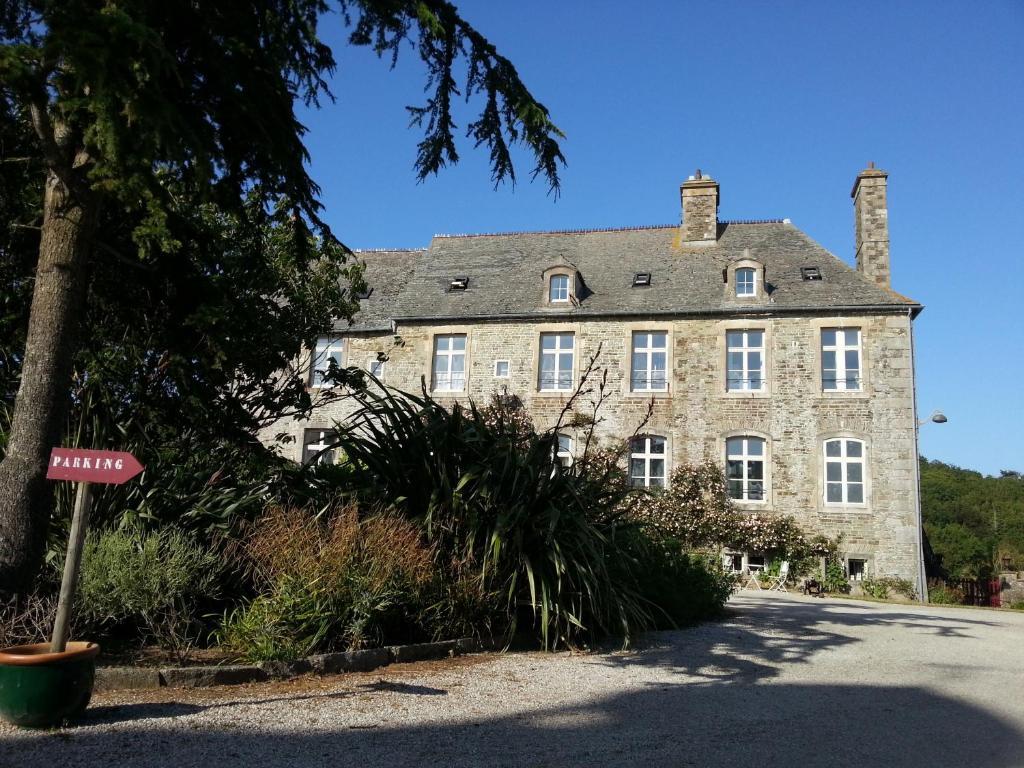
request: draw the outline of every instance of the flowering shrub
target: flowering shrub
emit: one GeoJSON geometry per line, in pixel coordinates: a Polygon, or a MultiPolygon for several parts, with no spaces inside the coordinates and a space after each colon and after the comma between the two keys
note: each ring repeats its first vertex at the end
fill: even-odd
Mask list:
{"type": "Polygon", "coordinates": [[[668,488],[663,491],[635,495],[630,500],[630,514],[639,522],[649,525],[681,542],[688,549],[726,546],[738,550],[780,555],[792,561],[831,554],[835,549],[835,543],[822,536],[808,536],[790,516],[758,513],[750,514],[738,512],[728,495],[725,477],[721,469],[714,461],[706,460],[700,464],[679,466],[673,473],[668,488]]]}

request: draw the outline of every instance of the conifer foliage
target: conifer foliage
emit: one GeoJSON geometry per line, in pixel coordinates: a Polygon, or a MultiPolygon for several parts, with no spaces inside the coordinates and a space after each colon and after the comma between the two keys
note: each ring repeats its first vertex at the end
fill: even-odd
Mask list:
{"type": "MultiPolygon", "coordinates": [[[[520,143],[535,157],[534,171],[558,191],[561,135],[545,108],[528,91],[511,64],[444,0],[343,0],[336,5],[319,0],[86,0],[10,0],[0,10],[0,118],[4,134],[23,132],[31,139],[16,158],[0,147],[2,165],[20,161],[42,191],[30,244],[37,250],[28,274],[16,270],[10,285],[32,283],[32,302],[26,326],[4,339],[4,359],[17,368],[18,391],[0,465],[0,591],[9,591],[28,581],[40,560],[52,493],[43,476],[48,449],[58,441],[68,403],[74,359],[82,341],[91,276],[112,260],[145,260],[171,272],[192,244],[189,229],[178,226],[183,208],[208,205],[245,227],[265,224],[253,211],[288,210],[295,254],[313,259],[312,244],[337,242],[322,220],[317,185],[306,170],[305,130],[296,115],[297,102],[314,106],[327,97],[336,59],[317,31],[326,23],[348,23],[351,42],[393,57],[410,43],[428,72],[427,100],[410,114],[423,130],[415,170],[421,179],[458,160],[451,107],[455,96],[480,99],[480,117],[468,126],[468,138],[490,150],[494,182],[514,179],[510,147],[520,143]],[[467,66],[461,89],[456,77],[463,61],[467,66]]],[[[24,250],[4,253],[5,262],[24,258],[24,250]]]]}

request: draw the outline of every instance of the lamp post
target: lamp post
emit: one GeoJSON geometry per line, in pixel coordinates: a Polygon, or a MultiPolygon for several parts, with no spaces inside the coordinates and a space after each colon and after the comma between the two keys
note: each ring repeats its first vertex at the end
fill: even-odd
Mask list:
{"type": "Polygon", "coordinates": [[[920,602],[928,603],[927,583],[924,559],[924,536],[921,506],[920,472],[919,435],[920,428],[928,423],[942,424],[948,422],[947,418],[940,410],[936,409],[925,419],[915,421],[915,454],[916,464],[915,468],[916,486],[915,500],[916,504],[916,515],[919,534],[919,545],[920,551],[919,566],[920,602]]]}

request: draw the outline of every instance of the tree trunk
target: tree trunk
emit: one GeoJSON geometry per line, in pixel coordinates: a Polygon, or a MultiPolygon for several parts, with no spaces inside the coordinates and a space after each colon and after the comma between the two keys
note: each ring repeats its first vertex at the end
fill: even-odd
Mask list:
{"type": "Polygon", "coordinates": [[[87,263],[98,216],[98,201],[84,183],[84,169],[68,170],[82,182],[74,193],[52,170],[48,175],[45,192],[42,231],[21,379],[13,414],[6,455],[0,464],[0,594],[22,591],[30,585],[42,561],[53,498],[52,485],[45,477],[50,449],[57,444],[63,432],[74,353],[78,342],[77,330],[82,323],[87,285],[87,263]]]}

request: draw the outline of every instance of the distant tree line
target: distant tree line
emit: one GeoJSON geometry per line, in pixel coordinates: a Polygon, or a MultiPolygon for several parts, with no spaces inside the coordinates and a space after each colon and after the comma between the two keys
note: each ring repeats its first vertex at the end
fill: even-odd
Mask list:
{"type": "Polygon", "coordinates": [[[921,457],[921,493],[922,513],[925,532],[931,550],[928,565],[930,574],[954,579],[986,577],[1002,568],[1006,560],[1012,568],[1024,568],[1024,476],[1020,471],[1002,470],[999,476],[986,476],[981,473],[921,457]]]}

